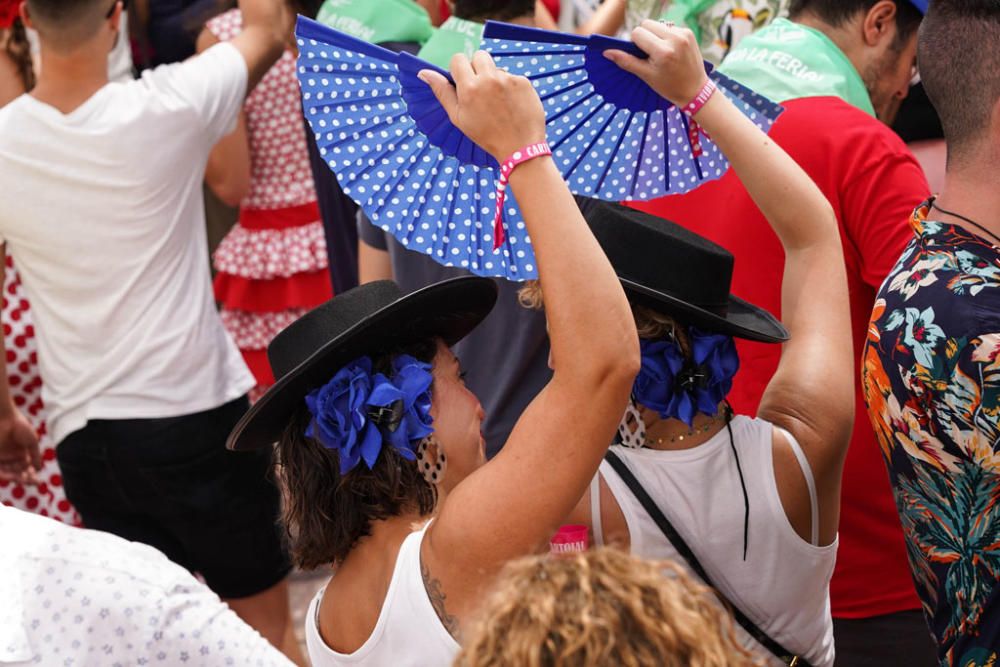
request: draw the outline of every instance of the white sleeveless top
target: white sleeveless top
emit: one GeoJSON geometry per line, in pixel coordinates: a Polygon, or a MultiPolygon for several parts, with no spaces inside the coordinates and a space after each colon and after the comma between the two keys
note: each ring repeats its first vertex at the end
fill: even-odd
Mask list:
{"type": "Polygon", "coordinates": [[[325,589],[320,590],[311,602],[306,618],[305,636],[310,660],[313,667],[348,665],[359,665],[405,667],[446,667],[451,665],[460,648],[441,622],[428,597],[421,574],[420,549],[426,527],[405,537],[398,554],[392,577],[376,626],[367,641],[352,654],[342,654],[331,649],[320,636],[318,611],[325,589]]]}
{"type": "MultiPolygon", "coordinates": [[[[814,546],[800,538],[787,519],[777,490],[772,459],[773,424],[737,415],[731,424],[749,499],[748,555],[743,559],[745,506],[736,460],[730,446],[728,430],[724,429],[707,442],[690,450],[666,451],[612,447],[688,544],[719,591],[784,648],[796,652],[817,667],[833,665],[834,647],[829,586],[836,558],[837,542],[825,547],[814,546]]],[[[686,568],[686,563],[606,460],[599,469],[624,514],[630,536],[632,553],[645,558],[671,560],[686,568]]],[[[817,510],[812,473],[797,441],[783,430],[802,467],[813,501],[814,544],[817,540],[817,510]]],[[[745,646],[774,665],[783,664],[734,623],[745,646]]],[[[601,541],[599,519],[594,523],[595,539],[601,541]]],[[[599,517],[599,501],[593,505],[599,517]]]]}

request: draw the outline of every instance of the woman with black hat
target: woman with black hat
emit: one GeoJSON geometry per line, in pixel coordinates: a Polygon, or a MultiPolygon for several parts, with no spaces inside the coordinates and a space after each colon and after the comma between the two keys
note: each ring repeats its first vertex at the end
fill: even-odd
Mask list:
{"type": "MultiPolygon", "coordinates": [[[[634,210],[585,201],[584,214],[626,288],[641,340],[642,368],[633,387],[633,399],[620,424],[619,437],[569,521],[592,526],[595,541],[625,545],[639,556],[684,562],[727,601],[747,643],[769,664],[832,665],[834,653],[828,586],[836,555],[842,469],[853,422],[853,365],[846,282],[841,243],[832,209],[818,189],[779,147],[761,136],[720,94],[711,95],[695,117],[725,153],[781,241],[785,251],[782,311],[785,327],[766,312],[729,294],[733,257],[722,248],[674,224],[634,210]],[[733,415],[725,399],[739,364],[732,337],[784,346],[779,368],[768,386],[756,419],[733,415]],[[744,132],[719,131],[725,122],[746,126],[744,132]]],[[[647,21],[632,37],[651,58],[642,62],[623,53],[608,54],[618,65],[640,76],[661,93],[670,93],[668,73],[681,67],[693,38],[689,31],[647,21]]]]}
{"type": "Polygon", "coordinates": [[[639,365],[638,340],[623,289],[550,158],[532,149],[546,140],[543,105],[529,82],[498,70],[486,53],[478,53],[471,61],[457,55],[452,66],[456,89],[438,75],[427,79],[458,128],[498,159],[519,154],[535,156],[514,169],[510,181],[534,242],[545,296],[553,304],[547,318],[557,365],[551,381],[525,412],[500,455],[486,465],[480,426],[484,415],[476,397],[465,387],[459,362],[448,349],[487,316],[497,296],[493,280],[469,277],[438,283],[405,296],[391,281],[372,282],[342,294],[297,321],[277,336],[267,351],[277,380],[232,432],[230,448],[268,447],[277,440],[278,476],[286,496],[285,518],[296,564],[309,568],[333,564],[337,573],[309,607],[306,634],[312,664],[447,665],[458,651],[457,636],[477,601],[506,561],[543,547],[589,483],[614,433],[639,365]],[[587,434],[569,443],[562,435],[579,428],[587,434]]]}

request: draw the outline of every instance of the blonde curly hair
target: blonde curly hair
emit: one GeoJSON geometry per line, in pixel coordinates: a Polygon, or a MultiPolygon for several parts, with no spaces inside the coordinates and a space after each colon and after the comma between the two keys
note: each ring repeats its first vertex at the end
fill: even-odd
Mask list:
{"type": "Polygon", "coordinates": [[[707,588],[697,583],[671,562],[641,561],[617,549],[605,548],[567,556],[531,556],[508,564],[465,637],[464,646],[453,667],[588,667],[594,665],[619,665],[633,667],[723,667],[761,664],[737,643],[732,622],[707,588]]]}

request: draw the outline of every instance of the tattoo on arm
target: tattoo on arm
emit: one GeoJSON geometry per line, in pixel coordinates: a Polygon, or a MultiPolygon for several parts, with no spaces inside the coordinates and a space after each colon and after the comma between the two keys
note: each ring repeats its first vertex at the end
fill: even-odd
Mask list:
{"type": "Polygon", "coordinates": [[[440,581],[432,577],[428,568],[421,562],[421,573],[425,589],[433,607],[438,617],[444,626],[452,636],[457,639],[459,628],[457,619],[448,613],[445,606],[446,596],[442,591],[440,581]]]}

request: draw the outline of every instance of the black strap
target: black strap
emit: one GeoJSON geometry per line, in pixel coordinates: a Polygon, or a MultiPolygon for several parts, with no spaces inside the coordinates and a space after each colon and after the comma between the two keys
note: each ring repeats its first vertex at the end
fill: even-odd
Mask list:
{"type": "Polygon", "coordinates": [[[808,661],[786,649],[762,630],[737,607],[728,600],[716,587],[693,552],[636,478],[623,460],[612,451],[608,451],[605,459],[629,488],[666,537],[703,582],[713,589],[716,595],[729,609],[736,621],[750,636],[787,665],[797,667],[812,667],[808,661]]]}

